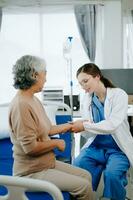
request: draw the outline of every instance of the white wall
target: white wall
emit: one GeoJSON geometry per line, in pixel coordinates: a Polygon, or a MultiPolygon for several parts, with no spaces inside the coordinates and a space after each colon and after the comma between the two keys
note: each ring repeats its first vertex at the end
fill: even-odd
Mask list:
{"type": "Polygon", "coordinates": [[[133,10],[133,0],[122,0],[122,5],[123,9],[126,8],[124,9],[128,8],[131,9],[132,8],[133,10]]]}
{"type": "Polygon", "coordinates": [[[122,0],[122,11],[123,27],[123,58],[124,68],[133,68],[133,24],[131,10],[133,10],[133,0],[122,0]]]}
{"type": "Polygon", "coordinates": [[[120,1],[115,0],[117,1],[109,1],[105,2],[104,25],[104,40],[103,59],[103,67],[106,68],[119,68],[123,67],[122,58],[123,39],[122,38],[122,16],[121,5],[121,1],[119,0],[120,1]]]}

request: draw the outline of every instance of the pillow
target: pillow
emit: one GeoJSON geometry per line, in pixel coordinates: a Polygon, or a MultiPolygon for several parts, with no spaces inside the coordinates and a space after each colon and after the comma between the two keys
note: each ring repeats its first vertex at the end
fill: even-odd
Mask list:
{"type": "Polygon", "coordinates": [[[7,138],[9,137],[9,132],[11,131],[9,131],[8,116],[8,106],[0,106],[0,139],[7,138]]]}
{"type": "Polygon", "coordinates": [[[50,120],[52,124],[52,125],[56,125],[56,114],[58,106],[54,105],[45,105],[44,108],[48,117],[50,120]]]}

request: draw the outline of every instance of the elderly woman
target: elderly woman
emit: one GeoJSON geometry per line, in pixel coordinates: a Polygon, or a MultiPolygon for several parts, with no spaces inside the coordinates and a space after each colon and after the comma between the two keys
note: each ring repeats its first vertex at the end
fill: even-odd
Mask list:
{"type": "Polygon", "coordinates": [[[65,147],[64,141],[60,139],[51,139],[50,136],[59,133],[65,132],[71,129],[72,124],[55,125],[53,126],[48,118],[43,106],[35,94],[41,91],[46,80],[46,65],[44,60],[38,57],[27,55],[20,58],[13,67],[14,81],[14,87],[19,90],[11,103],[9,115],[9,122],[11,130],[11,140],[13,144],[13,152],[14,158],[13,175],[18,176],[29,177],[37,179],[45,180],[49,181],[53,183],[63,191],[67,191],[75,198],[79,200],[92,200],[93,196],[91,182],[91,176],[87,171],[70,165],[56,160],[54,152],[54,148],[58,148],[59,150],[63,151],[65,147]]]}

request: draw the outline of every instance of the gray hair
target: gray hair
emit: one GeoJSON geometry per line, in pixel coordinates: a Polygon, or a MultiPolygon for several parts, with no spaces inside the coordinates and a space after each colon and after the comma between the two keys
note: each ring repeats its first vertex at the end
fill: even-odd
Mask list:
{"type": "Polygon", "coordinates": [[[41,71],[46,71],[46,64],[45,60],[41,58],[36,56],[26,55],[17,60],[15,65],[13,67],[14,82],[13,86],[17,89],[28,89],[33,85],[35,84],[37,80],[36,79],[36,75],[41,71]]]}

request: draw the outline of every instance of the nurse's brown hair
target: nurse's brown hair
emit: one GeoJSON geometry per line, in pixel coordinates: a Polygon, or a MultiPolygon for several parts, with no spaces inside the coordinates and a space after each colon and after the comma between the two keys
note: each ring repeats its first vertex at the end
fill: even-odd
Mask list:
{"type": "Polygon", "coordinates": [[[102,83],[103,83],[106,88],[108,87],[113,88],[115,88],[114,84],[108,79],[102,75],[102,73],[98,66],[93,63],[88,63],[86,64],[85,64],[78,69],[76,75],[77,79],[79,77],[77,76],[81,73],[85,73],[94,76],[92,77],[96,77],[98,74],[100,77],[100,79],[102,83]]]}

